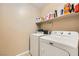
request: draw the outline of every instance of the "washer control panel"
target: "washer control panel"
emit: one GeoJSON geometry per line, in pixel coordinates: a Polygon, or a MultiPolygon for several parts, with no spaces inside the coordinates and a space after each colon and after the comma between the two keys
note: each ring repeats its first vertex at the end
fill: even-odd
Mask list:
{"type": "Polygon", "coordinates": [[[52,39],[51,40],[56,42],[64,44],[69,46],[76,47],[78,46],[79,33],[74,31],[52,31],[51,34],[52,39]]]}
{"type": "Polygon", "coordinates": [[[51,35],[54,36],[58,36],[65,37],[72,38],[75,39],[73,38],[78,39],[78,32],[72,31],[52,31],[51,35]]]}

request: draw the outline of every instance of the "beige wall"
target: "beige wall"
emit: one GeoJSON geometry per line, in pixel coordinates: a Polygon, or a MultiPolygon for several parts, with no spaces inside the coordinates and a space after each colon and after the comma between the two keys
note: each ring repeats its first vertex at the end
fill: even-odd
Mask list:
{"type": "MultiPolygon", "coordinates": [[[[66,30],[79,31],[79,16],[74,16],[66,18],[65,18],[58,20],[60,21],[55,21],[51,23],[45,23],[41,25],[41,28],[52,31],[53,30],[66,30]]],[[[51,3],[53,4],[49,4],[44,8],[43,9],[41,15],[42,16],[44,16],[50,11],[57,9],[57,10],[63,8],[64,7],[64,3],[53,3],[55,4],[51,3]]]]}
{"type": "Polygon", "coordinates": [[[0,16],[1,14],[0,19],[0,37],[1,35],[0,40],[0,55],[15,55],[23,52],[29,49],[29,34],[30,34],[35,30],[37,29],[37,26],[36,26],[34,18],[37,16],[41,15],[40,14],[39,10],[34,7],[30,4],[0,4],[0,16]]]}
{"type": "Polygon", "coordinates": [[[51,4],[47,4],[41,11],[41,16],[44,16],[48,14],[48,12],[52,11],[58,9],[56,10],[63,8],[64,7],[64,3],[49,3],[51,4]]]}

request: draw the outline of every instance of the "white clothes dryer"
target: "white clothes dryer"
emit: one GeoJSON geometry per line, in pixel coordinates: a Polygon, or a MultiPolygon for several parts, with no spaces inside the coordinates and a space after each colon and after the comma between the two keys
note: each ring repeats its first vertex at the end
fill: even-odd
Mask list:
{"type": "Polygon", "coordinates": [[[30,35],[30,54],[33,56],[39,56],[40,54],[39,55],[40,49],[39,51],[40,47],[40,37],[44,36],[45,34],[42,33],[44,32],[37,32],[30,35]]]}

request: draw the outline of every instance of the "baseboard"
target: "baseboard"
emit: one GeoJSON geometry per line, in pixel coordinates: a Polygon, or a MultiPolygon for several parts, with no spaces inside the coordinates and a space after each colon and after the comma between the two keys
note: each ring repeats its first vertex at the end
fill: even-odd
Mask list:
{"type": "Polygon", "coordinates": [[[29,50],[26,51],[16,55],[17,56],[30,56],[29,50]]]}

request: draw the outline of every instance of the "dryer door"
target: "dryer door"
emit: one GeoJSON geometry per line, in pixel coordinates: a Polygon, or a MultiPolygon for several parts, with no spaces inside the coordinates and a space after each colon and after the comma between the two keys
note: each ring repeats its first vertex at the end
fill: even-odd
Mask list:
{"type": "Polygon", "coordinates": [[[30,40],[30,52],[32,55],[33,56],[38,56],[39,50],[38,52],[39,48],[38,50],[39,45],[38,47],[39,43],[39,37],[37,36],[31,35],[30,40]]]}
{"type": "Polygon", "coordinates": [[[46,43],[41,41],[40,44],[40,55],[43,56],[69,56],[68,52],[65,51],[56,47],[52,45],[50,44],[52,43],[48,44],[46,43]]]}

